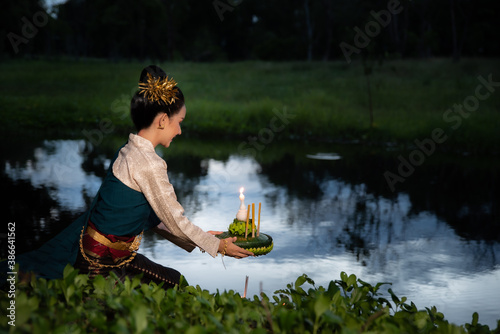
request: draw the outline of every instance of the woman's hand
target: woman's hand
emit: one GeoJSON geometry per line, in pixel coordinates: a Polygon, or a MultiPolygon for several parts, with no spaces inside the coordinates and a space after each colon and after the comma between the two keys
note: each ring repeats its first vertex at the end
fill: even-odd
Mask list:
{"type": "Polygon", "coordinates": [[[243,258],[249,256],[254,256],[254,253],[253,253],[238,246],[233,243],[237,240],[237,237],[229,237],[231,238],[221,239],[220,242],[218,252],[224,255],[230,256],[236,258],[243,258]]]}
{"type": "Polygon", "coordinates": [[[220,231],[211,231],[211,230],[206,233],[208,233],[215,236],[216,235],[222,234],[224,232],[220,231]]]}

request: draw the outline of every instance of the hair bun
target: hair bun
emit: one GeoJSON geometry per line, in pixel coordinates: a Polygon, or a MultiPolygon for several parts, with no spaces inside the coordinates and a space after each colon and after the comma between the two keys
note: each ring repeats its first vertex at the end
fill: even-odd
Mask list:
{"type": "Polygon", "coordinates": [[[151,64],[142,71],[139,86],[139,94],[141,94],[149,101],[156,103],[160,103],[162,102],[168,105],[172,104],[179,98],[177,95],[178,89],[176,88],[177,82],[172,78],[169,79],[165,72],[159,67],[151,64]]]}
{"type": "Polygon", "coordinates": [[[139,81],[141,83],[146,83],[148,79],[146,74],[150,74],[151,77],[155,79],[159,78],[163,78],[167,77],[167,75],[165,71],[159,67],[155,65],[149,65],[142,70],[139,81]]]}

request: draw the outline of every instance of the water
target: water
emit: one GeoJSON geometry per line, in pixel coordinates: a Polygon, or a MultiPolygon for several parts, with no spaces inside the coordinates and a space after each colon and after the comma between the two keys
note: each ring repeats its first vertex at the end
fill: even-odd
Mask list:
{"type": "MultiPolygon", "coordinates": [[[[238,260],[220,256],[214,259],[198,250],[188,253],[151,233],[146,234],[140,251],[155,261],[181,271],[192,285],[199,285],[211,291],[235,290],[243,294],[245,277],[249,276],[248,295],[258,294],[262,289],[268,296],[305,273],[319,286],[339,278],[342,271],[374,284],[378,282],[391,282],[393,291],[400,297],[405,296],[420,308],[436,306],[451,323],[462,324],[471,321],[473,312],[478,311],[480,322],[494,328],[500,316],[500,249],[498,204],[500,197],[498,190],[499,162],[441,157],[430,159],[392,193],[383,176],[386,170],[396,170],[398,154],[353,146],[271,144],[254,157],[238,155],[238,143],[199,142],[183,139],[173,143],[172,148],[158,151],[169,164],[169,175],[188,217],[205,230],[226,230],[239,208],[239,187],[245,187],[245,204],[262,203],[261,231],[274,237],[275,249],[267,256],[238,260]]],[[[47,140],[2,148],[2,183],[9,196],[4,208],[9,220],[17,223],[18,251],[28,250],[39,246],[85,210],[97,190],[114,151],[122,144],[119,139],[95,147],[82,140],[47,140]]]]}

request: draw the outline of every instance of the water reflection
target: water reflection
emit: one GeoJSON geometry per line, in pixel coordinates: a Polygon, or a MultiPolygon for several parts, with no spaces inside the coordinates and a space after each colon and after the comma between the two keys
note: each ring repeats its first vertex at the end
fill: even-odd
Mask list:
{"type": "Polygon", "coordinates": [[[20,180],[27,181],[35,188],[47,188],[50,197],[54,199],[63,210],[74,211],[81,211],[86,208],[86,198],[95,196],[102,180],[91,173],[86,173],[82,168],[84,157],[82,153],[86,143],[82,140],[78,141],[70,140],[60,140],[58,141],[44,141],[41,147],[35,148],[33,152],[33,159],[28,159],[22,164],[6,160],[4,173],[15,183],[20,180]]]}
{"type": "MultiPolygon", "coordinates": [[[[246,203],[262,203],[261,229],[275,239],[275,250],[263,257],[241,260],[212,258],[198,251],[189,254],[152,234],[147,234],[141,247],[144,254],[165,265],[174,267],[186,275],[191,284],[198,284],[211,291],[231,289],[242,292],[246,274],[250,277],[248,294],[259,294],[261,281],[264,292],[271,294],[306,272],[320,286],[338,278],[341,271],[352,273],[369,282],[393,282],[392,289],[400,296],[406,296],[420,308],[436,305],[450,321],[460,324],[471,321],[472,312],[479,311],[481,322],[496,328],[495,320],[500,318],[500,244],[498,234],[498,168],[490,165],[459,166],[455,161],[432,161],[404,183],[402,191],[391,194],[381,176],[386,169],[393,168],[393,157],[351,148],[334,147],[341,159],[311,159],[306,156],[319,156],[308,147],[281,148],[253,159],[235,154],[236,147],[185,141],[179,149],[159,150],[169,165],[169,175],[188,217],[205,230],[225,230],[239,208],[238,189],[245,186],[246,203]]],[[[2,181],[10,195],[4,207],[9,221],[15,221],[20,226],[18,238],[23,241],[21,247],[28,250],[44,241],[85,210],[99,186],[114,149],[119,146],[91,148],[83,141],[61,140],[44,142],[4,150],[2,181]]]]}

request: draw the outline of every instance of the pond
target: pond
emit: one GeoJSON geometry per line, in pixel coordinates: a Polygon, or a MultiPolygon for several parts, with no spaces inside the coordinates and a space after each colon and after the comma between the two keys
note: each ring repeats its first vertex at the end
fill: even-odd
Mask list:
{"type": "MultiPolygon", "coordinates": [[[[183,137],[174,141],[170,149],[157,149],[169,165],[169,176],[187,216],[204,230],[226,230],[239,208],[239,187],[245,187],[245,204],[262,203],[261,231],[274,237],[274,249],[269,255],[239,260],[220,256],[214,259],[198,250],[188,253],[151,233],[145,235],[140,252],[163,265],[173,267],[185,275],[191,285],[198,285],[211,291],[235,290],[242,294],[248,276],[248,295],[258,294],[261,290],[270,295],[305,273],[319,286],[340,278],[342,270],[370,283],[391,282],[383,291],[390,287],[400,297],[405,296],[421,309],[435,305],[451,323],[462,324],[471,321],[473,312],[479,312],[479,321],[493,329],[500,318],[500,213],[500,165],[499,160],[451,156],[436,154],[430,157],[391,192],[384,174],[387,170],[397,172],[400,152],[355,145],[316,144],[279,142],[243,152],[241,141],[202,141],[183,137]]],[[[21,252],[37,248],[85,211],[97,191],[115,150],[124,143],[124,138],[110,138],[98,144],[83,140],[35,140],[2,147],[2,183],[7,199],[2,205],[8,221],[16,222],[17,250],[21,252]]]]}

